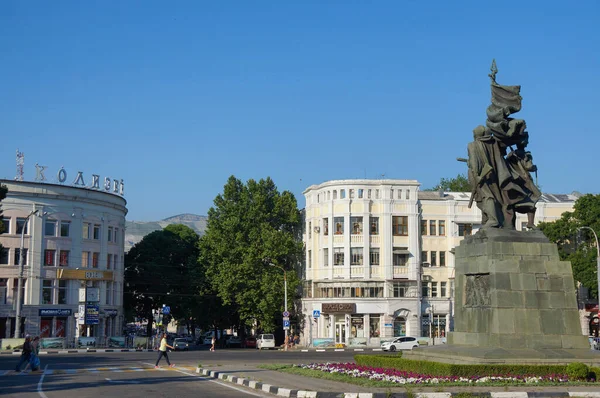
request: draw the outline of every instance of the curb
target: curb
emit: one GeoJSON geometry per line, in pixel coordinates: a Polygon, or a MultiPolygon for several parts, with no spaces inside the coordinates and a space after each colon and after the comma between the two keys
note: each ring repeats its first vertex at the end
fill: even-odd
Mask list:
{"type": "MultiPolygon", "coordinates": [[[[213,371],[202,368],[196,368],[196,373],[213,378],[248,387],[254,389],[284,397],[295,398],[402,398],[439,398],[464,397],[464,392],[422,392],[416,393],[406,392],[356,393],[330,392],[294,390],[254,381],[249,379],[243,378],[224,372],[213,371]]],[[[596,398],[600,398],[600,392],[548,392],[538,391],[532,392],[505,391],[501,392],[481,392],[473,393],[469,396],[479,397],[502,398],[527,398],[532,397],[539,398],[543,397],[562,398],[577,397],[596,398]]]]}
{"type": "MultiPolygon", "coordinates": [[[[47,350],[39,352],[40,355],[55,354],[62,354],[85,353],[107,353],[114,352],[118,353],[123,352],[153,352],[156,350],[150,349],[72,349],[68,350],[47,350]]],[[[0,355],[21,355],[21,350],[17,351],[0,352],[0,355]]]]}

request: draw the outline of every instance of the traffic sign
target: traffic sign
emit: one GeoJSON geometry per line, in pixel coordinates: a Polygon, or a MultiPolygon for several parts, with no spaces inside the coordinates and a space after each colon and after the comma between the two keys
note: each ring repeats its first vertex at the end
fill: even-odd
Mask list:
{"type": "Polygon", "coordinates": [[[313,310],[313,317],[315,318],[319,318],[321,314],[320,310],[313,310]]]}
{"type": "Polygon", "coordinates": [[[283,323],[283,329],[285,330],[289,330],[290,328],[290,323],[289,318],[288,320],[284,320],[283,323]]]}
{"type": "Polygon", "coordinates": [[[291,314],[287,311],[284,311],[283,314],[284,319],[285,317],[289,317],[290,315],[291,314]]]}
{"type": "Polygon", "coordinates": [[[170,306],[164,306],[163,309],[163,311],[162,311],[164,315],[166,315],[170,314],[170,306]]]}

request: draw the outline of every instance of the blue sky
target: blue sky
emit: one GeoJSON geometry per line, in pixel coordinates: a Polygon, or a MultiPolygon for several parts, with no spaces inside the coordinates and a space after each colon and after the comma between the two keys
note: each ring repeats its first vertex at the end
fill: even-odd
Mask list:
{"type": "Polygon", "coordinates": [[[526,119],[531,137],[529,147],[539,168],[538,181],[544,191],[555,193],[598,193],[597,159],[600,143],[598,123],[600,53],[599,2],[594,0],[573,2],[543,1],[518,2],[444,1],[188,1],[0,1],[0,178],[15,178],[15,149],[25,152],[25,179],[34,180],[36,163],[46,165],[51,180],[62,165],[73,179],[77,171],[124,179],[130,220],[155,220],[186,212],[205,215],[231,174],[245,181],[271,176],[280,190],[293,191],[301,208],[304,204],[303,189],[326,180],[352,178],[391,178],[420,180],[424,189],[467,170],[454,158],[464,155],[474,127],[485,122],[485,111],[490,102],[489,69],[493,57],[497,60],[499,84],[522,84],[523,110],[516,116],[526,119]]]}

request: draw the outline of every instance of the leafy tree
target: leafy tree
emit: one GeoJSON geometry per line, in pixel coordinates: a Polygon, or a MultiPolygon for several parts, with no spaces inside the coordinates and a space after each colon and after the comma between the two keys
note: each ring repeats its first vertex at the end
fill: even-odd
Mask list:
{"type": "Polygon", "coordinates": [[[559,220],[549,223],[540,223],[539,227],[549,240],[558,245],[560,258],[571,262],[575,280],[580,282],[589,289],[591,294],[597,296],[598,292],[597,273],[597,253],[594,236],[589,230],[579,228],[584,227],[590,227],[600,236],[600,195],[587,194],[579,198],[575,203],[573,212],[565,212],[559,220]]]}
{"type": "Polygon", "coordinates": [[[128,252],[125,259],[125,292],[124,305],[129,313],[148,321],[148,336],[152,331],[152,311],[161,308],[163,304],[171,306],[171,315],[176,319],[190,319],[190,308],[195,306],[194,298],[199,294],[195,287],[198,252],[198,235],[187,226],[179,225],[171,225],[162,230],[153,232],[147,235],[128,252]]]}
{"type": "Polygon", "coordinates": [[[237,320],[240,326],[252,326],[256,324],[262,331],[273,331],[275,327],[275,317],[281,314],[284,299],[283,284],[283,272],[269,264],[277,264],[286,270],[288,285],[288,302],[292,303],[299,284],[299,280],[294,268],[298,263],[302,252],[302,243],[296,237],[301,223],[300,215],[294,195],[287,191],[280,193],[272,180],[268,178],[258,181],[250,180],[245,184],[231,175],[224,187],[223,193],[215,198],[213,207],[208,211],[208,223],[206,233],[200,240],[200,257],[202,266],[206,268],[206,274],[211,288],[221,300],[224,307],[236,314],[231,324],[237,320]]]}
{"type": "Polygon", "coordinates": [[[441,178],[440,182],[435,186],[433,188],[425,189],[425,191],[439,191],[441,190],[447,192],[471,192],[472,190],[471,186],[466,176],[462,174],[459,174],[454,178],[445,179],[447,178],[441,178]]]}

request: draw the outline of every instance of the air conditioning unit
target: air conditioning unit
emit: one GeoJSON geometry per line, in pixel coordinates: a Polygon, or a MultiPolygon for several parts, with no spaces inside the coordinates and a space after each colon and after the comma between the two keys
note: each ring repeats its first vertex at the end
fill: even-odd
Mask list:
{"type": "Polygon", "coordinates": [[[319,226],[315,226],[314,228],[314,232],[317,233],[321,232],[320,231],[320,227],[319,226]]]}

